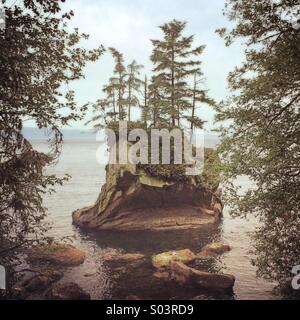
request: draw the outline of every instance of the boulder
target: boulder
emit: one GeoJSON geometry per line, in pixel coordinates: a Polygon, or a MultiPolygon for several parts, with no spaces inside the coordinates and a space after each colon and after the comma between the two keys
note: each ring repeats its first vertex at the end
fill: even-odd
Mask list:
{"type": "Polygon", "coordinates": [[[139,167],[132,165],[113,165],[111,164],[106,167],[106,182],[102,187],[100,194],[95,204],[89,207],[77,210],[72,214],[73,222],[77,226],[88,229],[105,230],[156,230],[196,228],[200,226],[214,223],[220,220],[221,214],[215,207],[219,200],[214,197],[213,193],[200,185],[195,177],[187,177],[181,180],[172,180],[172,177],[164,178],[151,176],[148,172],[139,167]]]}
{"type": "Polygon", "coordinates": [[[125,264],[129,264],[139,262],[144,259],[145,256],[143,254],[137,253],[125,253],[111,252],[107,252],[101,255],[102,260],[106,263],[125,264]]]}
{"type": "Polygon", "coordinates": [[[16,299],[24,299],[30,295],[39,292],[41,292],[49,288],[53,283],[58,281],[63,277],[63,273],[59,271],[46,270],[48,271],[43,271],[36,274],[30,277],[24,281],[17,287],[13,288],[12,293],[13,298],[16,299]]]}
{"type": "Polygon", "coordinates": [[[235,282],[235,277],[229,274],[213,273],[204,272],[187,266],[181,262],[176,261],[172,261],[169,266],[171,274],[170,277],[177,282],[182,285],[188,285],[201,288],[212,290],[232,290],[235,282]]]}
{"type": "Polygon", "coordinates": [[[47,292],[46,297],[49,300],[90,300],[90,294],[86,293],[83,289],[76,284],[76,283],[69,282],[67,283],[60,283],[55,285],[47,292]]]}
{"type": "Polygon", "coordinates": [[[130,295],[126,297],[125,300],[134,300],[138,301],[139,300],[143,300],[141,298],[135,295],[130,295]]]}
{"type": "Polygon", "coordinates": [[[153,276],[158,279],[162,279],[165,280],[169,279],[170,273],[167,271],[157,271],[153,273],[153,276]]]}
{"type": "Polygon", "coordinates": [[[55,265],[64,266],[75,266],[79,265],[83,263],[85,259],[85,253],[81,250],[74,247],[70,245],[64,244],[58,244],[54,243],[56,244],[51,244],[46,246],[36,247],[32,249],[29,253],[29,260],[34,263],[35,262],[47,262],[55,265]]]}
{"type": "Polygon", "coordinates": [[[175,261],[179,261],[184,263],[188,263],[194,260],[195,260],[196,256],[195,255],[192,251],[188,249],[183,249],[185,250],[174,251],[170,251],[158,254],[153,256],[152,259],[152,263],[155,268],[164,268],[169,266],[170,262],[175,261]]]}
{"type": "Polygon", "coordinates": [[[52,284],[57,281],[58,281],[63,277],[63,273],[59,271],[46,271],[38,274],[28,279],[22,283],[22,286],[26,292],[35,292],[42,291],[46,289],[52,284]]]}
{"type": "Polygon", "coordinates": [[[231,250],[231,248],[229,245],[221,243],[222,242],[217,242],[209,244],[202,248],[201,252],[198,254],[197,255],[198,258],[205,258],[214,257],[218,255],[220,255],[231,250]]]}

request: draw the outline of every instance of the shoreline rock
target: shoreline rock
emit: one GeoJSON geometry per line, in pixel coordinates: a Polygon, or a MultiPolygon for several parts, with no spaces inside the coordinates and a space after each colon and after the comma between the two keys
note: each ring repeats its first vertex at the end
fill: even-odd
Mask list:
{"type": "Polygon", "coordinates": [[[83,263],[85,259],[85,254],[82,250],[78,249],[73,246],[65,244],[51,244],[46,246],[36,247],[29,252],[28,257],[31,263],[42,262],[47,262],[59,266],[67,266],[65,267],[77,266],[83,263]]]}
{"type": "Polygon", "coordinates": [[[47,289],[54,283],[58,281],[64,276],[63,272],[52,270],[47,270],[45,271],[41,271],[30,277],[24,281],[22,281],[18,287],[13,288],[13,295],[15,298],[19,298],[23,299],[33,294],[41,292],[47,289]]]}
{"type": "Polygon", "coordinates": [[[69,282],[65,283],[62,283],[56,284],[47,292],[46,297],[49,300],[89,300],[91,299],[90,294],[85,292],[80,286],[75,283],[69,282]]]}
{"type": "Polygon", "coordinates": [[[157,278],[155,279],[169,280],[170,274],[168,271],[157,271],[153,273],[153,277],[157,278]]]}
{"type": "Polygon", "coordinates": [[[181,285],[189,285],[195,287],[200,286],[198,287],[213,290],[219,290],[232,291],[235,281],[235,277],[229,274],[215,273],[211,273],[205,272],[186,266],[184,263],[176,261],[172,261],[169,266],[170,270],[170,278],[174,280],[181,285]]]}
{"type": "Polygon", "coordinates": [[[221,243],[222,242],[216,242],[209,244],[202,248],[200,252],[197,254],[197,258],[203,259],[208,258],[215,257],[223,254],[230,251],[231,249],[231,247],[229,245],[221,243]]]}
{"type": "Polygon", "coordinates": [[[195,260],[196,256],[192,251],[188,249],[183,249],[185,250],[171,251],[165,252],[152,256],[152,265],[156,268],[160,269],[161,268],[167,268],[172,261],[177,261],[185,263],[187,263],[191,262],[195,260]]]}
{"type": "Polygon", "coordinates": [[[145,258],[145,256],[144,254],[136,253],[125,253],[111,252],[107,252],[100,255],[104,263],[124,264],[128,263],[129,264],[139,262],[145,258]]]}

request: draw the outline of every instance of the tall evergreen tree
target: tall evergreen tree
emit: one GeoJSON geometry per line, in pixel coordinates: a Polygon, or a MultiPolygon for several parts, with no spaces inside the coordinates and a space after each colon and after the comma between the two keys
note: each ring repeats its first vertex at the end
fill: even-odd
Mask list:
{"type": "Polygon", "coordinates": [[[200,46],[192,48],[194,36],[184,36],[183,32],[187,23],[175,20],[165,24],[160,27],[164,34],[163,40],[151,40],[154,48],[151,57],[154,66],[153,90],[157,92],[159,90],[162,97],[161,101],[156,102],[165,107],[165,113],[169,116],[169,121],[172,126],[180,126],[180,121],[186,111],[191,109],[191,104],[188,85],[188,77],[193,76],[199,68],[200,61],[194,60],[203,53],[204,46],[200,46]],[[156,88],[157,84],[161,88],[156,88]]]}
{"type": "Polygon", "coordinates": [[[105,128],[110,124],[119,122],[119,113],[117,110],[118,102],[119,82],[117,78],[113,77],[109,79],[109,83],[103,86],[102,91],[106,97],[99,99],[93,103],[88,103],[86,106],[87,109],[91,108],[94,114],[94,115],[90,120],[86,122],[86,125],[93,123],[94,130],[97,130],[105,128]]]}
{"type": "Polygon", "coordinates": [[[109,109],[113,109],[111,110],[106,111],[109,112],[112,117],[114,121],[116,121],[118,113],[117,110],[117,104],[116,100],[117,90],[115,82],[114,84],[114,79],[111,78],[109,81],[109,84],[108,84],[103,87],[103,91],[106,95],[106,104],[109,109]]]}
{"type": "Polygon", "coordinates": [[[223,131],[224,138],[220,148],[225,167],[225,174],[229,182],[239,175],[247,175],[255,183],[255,187],[242,194],[234,187],[231,191],[229,199],[235,213],[240,215],[253,214],[258,216],[262,224],[255,234],[256,262],[258,269],[258,275],[267,279],[276,280],[291,287],[292,267],[300,264],[300,107],[300,15],[299,0],[280,1],[260,0],[227,0],[226,14],[238,23],[230,33],[225,29],[219,30],[229,46],[235,38],[241,37],[247,39],[246,62],[230,74],[229,83],[233,94],[229,100],[218,107],[218,120],[226,121],[229,125],[223,131]]]}
{"type": "Polygon", "coordinates": [[[209,98],[207,94],[207,90],[201,89],[199,84],[203,84],[203,77],[202,79],[203,74],[200,69],[194,72],[193,87],[191,90],[191,115],[189,115],[185,116],[185,118],[190,124],[190,128],[193,133],[193,128],[202,128],[204,124],[204,122],[201,118],[197,116],[196,112],[199,107],[198,105],[199,103],[204,104],[206,104],[210,106],[214,106],[214,101],[210,98],[209,98]]]}
{"type": "Polygon", "coordinates": [[[114,71],[115,77],[111,79],[113,80],[111,82],[114,86],[117,92],[117,96],[118,116],[119,120],[125,120],[126,116],[126,112],[125,110],[127,102],[126,99],[125,95],[126,85],[126,68],[124,65],[124,59],[122,54],[114,48],[110,47],[109,50],[111,53],[115,61],[115,66],[114,71]]]}
{"type": "Polygon", "coordinates": [[[164,92],[164,87],[162,84],[163,78],[156,76],[152,76],[149,86],[148,104],[149,106],[148,111],[150,115],[151,121],[150,125],[153,127],[167,127],[171,125],[170,121],[169,104],[169,99],[165,97],[164,92]]]}
{"type": "Polygon", "coordinates": [[[143,81],[139,79],[140,74],[140,70],[144,67],[143,66],[138,64],[134,59],[127,67],[127,72],[126,85],[128,92],[127,98],[128,110],[128,121],[131,121],[131,108],[134,107],[139,106],[139,97],[141,85],[143,84],[143,81]]]}
{"type": "Polygon", "coordinates": [[[144,87],[143,94],[143,103],[140,105],[141,109],[141,119],[143,123],[147,126],[148,120],[150,119],[149,110],[149,90],[148,79],[146,75],[143,83],[143,89],[144,87]]]}

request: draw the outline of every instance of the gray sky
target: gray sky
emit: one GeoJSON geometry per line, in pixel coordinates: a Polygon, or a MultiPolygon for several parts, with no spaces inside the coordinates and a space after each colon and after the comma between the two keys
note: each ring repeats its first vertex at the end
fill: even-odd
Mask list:
{"type": "MultiPolygon", "coordinates": [[[[243,48],[239,42],[228,48],[225,47],[224,42],[215,31],[219,27],[228,27],[232,25],[222,13],[225,0],[102,0],[68,0],[65,5],[65,9],[71,9],[75,12],[75,16],[69,24],[69,28],[78,27],[81,32],[90,34],[90,39],[84,42],[84,46],[92,48],[102,44],[106,47],[112,46],[124,54],[126,62],[136,59],[141,64],[145,66],[144,72],[150,75],[152,66],[149,59],[152,49],[150,39],[161,38],[162,34],[158,26],[175,18],[187,21],[186,35],[195,34],[195,45],[205,44],[206,48],[202,57],[202,68],[206,81],[206,86],[211,97],[218,101],[224,99],[228,93],[226,79],[229,72],[236,66],[241,64],[243,57],[243,48]]],[[[110,56],[107,52],[95,63],[89,64],[85,71],[86,78],[72,84],[71,88],[75,90],[78,103],[83,104],[89,101],[94,101],[102,96],[101,88],[107,81],[112,74],[113,62],[110,56]]],[[[214,112],[209,107],[204,106],[199,112],[200,116],[208,121],[206,129],[210,129],[213,125],[214,112]]],[[[84,121],[71,124],[73,128],[85,129],[84,121]]]]}

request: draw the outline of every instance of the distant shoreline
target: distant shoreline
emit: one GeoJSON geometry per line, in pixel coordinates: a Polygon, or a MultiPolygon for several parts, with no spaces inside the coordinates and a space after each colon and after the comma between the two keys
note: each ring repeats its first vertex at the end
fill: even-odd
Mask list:
{"type": "MultiPolygon", "coordinates": [[[[76,129],[61,129],[62,135],[63,133],[63,138],[64,142],[96,142],[96,133],[91,131],[87,131],[76,129]]],[[[27,127],[22,130],[22,132],[25,138],[33,142],[46,143],[48,138],[46,133],[46,129],[31,128],[27,127]]],[[[221,141],[217,135],[217,134],[205,132],[205,146],[210,147],[214,147],[221,141]]]]}

